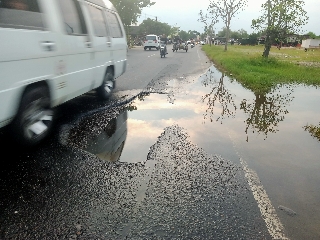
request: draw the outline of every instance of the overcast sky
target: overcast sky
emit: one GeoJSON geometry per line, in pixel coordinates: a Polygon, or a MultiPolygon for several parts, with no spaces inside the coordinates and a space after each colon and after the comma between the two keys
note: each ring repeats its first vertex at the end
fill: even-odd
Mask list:
{"type": "MultiPolygon", "coordinates": [[[[180,30],[196,30],[203,34],[204,24],[197,21],[200,10],[206,11],[209,4],[209,0],[196,0],[192,1],[182,0],[150,0],[156,2],[155,5],[143,9],[138,24],[149,17],[154,20],[157,16],[158,21],[166,23],[172,26],[176,26],[180,27],[180,30]]],[[[248,0],[248,6],[244,11],[237,14],[231,21],[231,30],[236,31],[242,29],[246,30],[250,34],[254,30],[250,28],[252,19],[258,18],[261,14],[261,4],[267,0],[248,0]]],[[[309,19],[308,24],[302,27],[303,33],[311,31],[320,36],[320,0],[305,0],[305,4],[304,8],[307,12],[309,19]]],[[[217,23],[215,27],[216,32],[220,31],[223,27],[223,23],[217,23]]]]}

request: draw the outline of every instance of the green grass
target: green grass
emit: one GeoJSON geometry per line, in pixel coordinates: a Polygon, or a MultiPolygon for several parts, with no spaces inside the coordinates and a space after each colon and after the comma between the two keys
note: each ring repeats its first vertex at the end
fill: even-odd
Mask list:
{"type": "Polygon", "coordinates": [[[305,53],[304,49],[294,48],[281,48],[279,51],[276,47],[272,47],[268,58],[263,58],[262,53],[265,46],[254,46],[228,45],[228,50],[224,52],[224,46],[218,45],[204,45],[202,48],[210,59],[211,59],[220,70],[225,72],[229,75],[232,74],[232,77],[236,79],[246,87],[255,92],[267,92],[274,86],[278,84],[295,83],[320,86],[320,49],[306,51],[305,53]]]}

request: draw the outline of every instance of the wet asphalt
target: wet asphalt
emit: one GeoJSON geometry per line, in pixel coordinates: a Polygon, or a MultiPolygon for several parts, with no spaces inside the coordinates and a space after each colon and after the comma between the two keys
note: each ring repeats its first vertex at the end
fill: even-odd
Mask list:
{"type": "MultiPolygon", "coordinates": [[[[249,160],[248,165],[259,171],[259,162],[250,162],[250,151],[246,153],[237,133],[231,128],[223,135],[224,126],[234,119],[239,108],[238,101],[234,93],[240,92],[240,87],[227,77],[223,78],[215,68],[208,70],[211,65],[198,46],[187,53],[168,54],[167,59],[160,59],[156,52],[134,49],[129,51],[127,73],[117,80],[117,90],[111,100],[103,102],[98,101],[94,93],[89,93],[71,101],[57,109],[58,117],[55,130],[50,138],[35,149],[19,149],[12,151],[12,144],[4,131],[0,133],[1,148],[6,160],[1,160],[0,181],[0,239],[273,239],[277,236],[299,239],[299,235],[293,234],[287,221],[284,227],[275,226],[263,212],[274,214],[274,210],[267,209],[266,198],[256,198],[259,193],[255,188],[262,188],[258,178],[253,180],[249,177],[252,172],[240,159],[249,160]],[[148,58],[149,65],[142,69],[142,58],[148,58]],[[200,112],[200,123],[193,118],[195,112],[200,112]],[[206,94],[201,94],[201,89],[210,86],[206,94]],[[210,127],[210,122],[215,122],[217,127],[210,127]]],[[[245,127],[241,129],[243,141],[249,143],[253,137],[250,131],[255,126],[248,116],[245,127]]],[[[249,116],[256,109],[251,102],[250,95],[246,93],[248,98],[240,98],[244,115],[249,116]]],[[[280,220],[297,219],[297,212],[287,207],[287,201],[278,211],[287,212],[280,220]]],[[[258,141],[265,141],[277,124],[269,124],[269,128],[261,128],[262,138],[258,141]]],[[[277,105],[293,101],[289,89],[277,105]]],[[[279,119],[273,122],[281,123],[288,112],[282,108],[277,113],[279,119]]],[[[259,100],[269,96],[254,96],[259,100]]],[[[318,236],[316,231],[308,236],[318,236]]],[[[276,195],[270,195],[273,202],[276,195]]]]}

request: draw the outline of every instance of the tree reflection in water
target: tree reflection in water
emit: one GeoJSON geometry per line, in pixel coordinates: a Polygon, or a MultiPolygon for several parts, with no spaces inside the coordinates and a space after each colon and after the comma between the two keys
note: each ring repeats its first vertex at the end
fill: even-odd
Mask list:
{"type": "Polygon", "coordinates": [[[205,87],[212,86],[210,93],[206,94],[202,97],[202,102],[206,103],[208,107],[204,115],[204,120],[209,118],[212,123],[213,120],[217,121],[221,121],[227,117],[235,117],[235,113],[237,108],[232,95],[225,85],[223,80],[224,78],[224,73],[218,81],[211,72],[210,69],[205,76],[204,75],[205,79],[201,82],[205,87]],[[214,117],[216,108],[215,107],[218,102],[221,106],[221,112],[219,117],[214,117]]]}
{"type": "Polygon", "coordinates": [[[255,93],[255,98],[254,103],[250,103],[245,99],[241,101],[240,107],[249,117],[245,120],[246,126],[245,132],[247,135],[247,143],[248,141],[248,131],[250,127],[253,129],[252,132],[256,132],[264,134],[264,141],[267,137],[267,134],[271,132],[275,134],[278,130],[278,123],[284,120],[285,115],[290,112],[285,107],[295,98],[291,95],[293,92],[293,88],[289,85],[285,85],[286,89],[280,86],[275,87],[268,93],[255,93]]]}
{"type": "Polygon", "coordinates": [[[320,122],[318,126],[317,126],[310,124],[309,126],[309,124],[303,127],[305,131],[308,131],[311,135],[313,137],[319,140],[320,142],[320,122]]]}

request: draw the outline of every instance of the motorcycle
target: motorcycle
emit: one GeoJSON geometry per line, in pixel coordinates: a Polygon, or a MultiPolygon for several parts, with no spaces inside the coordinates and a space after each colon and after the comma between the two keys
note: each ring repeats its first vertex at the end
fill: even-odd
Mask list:
{"type": "Polygon", "coordinates": [[[173,49],[172,50],[177,52],[177,50],[181,50],[181,49],[186,51],[187,53],[188,49],[188,45],[184,42],[180,43],[176,42],[173,46],[173,49]]]}
{"type": "Polygon", "coordinates": [[[178,42],[174,42],[172,50],[173,50],[173,52],[178,50],[179,44],[178,42]]]}
{"type": "Polygon", "coordinates": [[[160,44],[160,54],[161,58],[166,56],[166,46],[164,41],[161,41],[160,44]]]}

